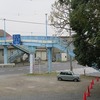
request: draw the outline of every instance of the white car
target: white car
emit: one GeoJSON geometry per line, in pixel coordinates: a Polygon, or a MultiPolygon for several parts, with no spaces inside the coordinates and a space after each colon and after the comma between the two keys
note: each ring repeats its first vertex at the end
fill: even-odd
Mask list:
{"type": "Polygon", "coordinates": [[[76,81],[74,82],[80,81],[80,75],[75,74],[71,71],[62,71],[57,75],[57,79],[60,81],[63,80],[76,81]]]}

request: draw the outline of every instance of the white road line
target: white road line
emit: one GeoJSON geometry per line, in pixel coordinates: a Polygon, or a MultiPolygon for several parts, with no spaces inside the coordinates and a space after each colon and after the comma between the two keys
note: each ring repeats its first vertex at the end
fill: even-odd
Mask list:
{"type": "Polygon", "coordinates": [[[5,87],[6,89],[13,90],[17,90],[17,88],[11,87],[5,87]]]}

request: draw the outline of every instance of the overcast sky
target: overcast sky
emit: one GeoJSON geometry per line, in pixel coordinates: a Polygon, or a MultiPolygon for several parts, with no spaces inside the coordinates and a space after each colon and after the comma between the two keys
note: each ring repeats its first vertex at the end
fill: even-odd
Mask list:
{"type": "MultiPolygon", "coordinates": [[[[45,14],[47,13],[49,16],[51,9],[51,4],[52,4],[56,1],[54,0],[0,0],[0,19],[5,19],[3,18],[13,20],[27,21],[41,23],[45,23],[45,14]]],[[[27,35],[27,34],[29,35],[30,33],[30,36],[32,31],[32,35],[45,35],[45,25],[28,24],[22,23],[18,23],[14,22],[6,21],[6,28],[5,28],[7,32],[10,32],[8,33],[13,34],[18,33],[27,35]]],[[[48,26],[48,35],[50,35],[54,34],[54,33],[53,29],[48,26]]],[[[1,25],[0,29],[4,28],[4,25],[2,20],[0,20],[0,27],[1,25]]]]}

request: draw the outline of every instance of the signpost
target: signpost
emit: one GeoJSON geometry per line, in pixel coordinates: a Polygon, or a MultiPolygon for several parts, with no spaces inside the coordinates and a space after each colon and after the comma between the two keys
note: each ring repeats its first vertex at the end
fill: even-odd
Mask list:
{"type": "Polygon", "coordinates": [[[20,34],[16,34],[14,35],[13,36],[13,44],[16,45],[21,45],[21,38],[20,34]]]}

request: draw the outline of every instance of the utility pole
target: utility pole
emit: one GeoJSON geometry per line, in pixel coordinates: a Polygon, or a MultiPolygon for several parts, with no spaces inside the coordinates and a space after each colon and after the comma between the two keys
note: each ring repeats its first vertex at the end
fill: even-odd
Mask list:
{"type": "Polygon", "coordinates": [[[5,23],[6,19],[4,19],[4,38],[6,43],[6,31],[5,33],[6,28],[6,24],[5,23]]]}
{"type": "MultiPolygon", "coordinates": [[[[70,43],[72,39],[70,38],[72,38],[71,34],[72,36],[71,32],[70,21],[69,24],[69,33],[70,43]]],[[[73,71],[72,60],[71,54],[70,56],[70,70],[73,71]]],[[[69,5],[69,15],[71,12],[71,0],[70,0],[69,5]]],[[[70,20],[70,15],[69,17],[69,22],[70,20]]]]}
{"type": "MultiPolygon", "coordinates": [[[[71,54],[70,56],[70,70],[73,71],[72,60],[71,54]]],[[[71,42],[71,37],[72,39],[71,34],[71,29],[69,29],[70,38],[69,36],[70,40],[70,41],[71,42]]],[[[70,46],[72,44],[70,43],[70,46]]]]}
{"type": "Polygon", "coordinates": [[[45,21],[46,29],[45,27],[46,31],[46,40],[47,38],[47,12],[45,15],[45,21]]]}
{"type": "Polygon", "coordinates": [[[8,56],[8,52],[6,42],[6,24],[5,23],[6,19],[4,19],[4,39],[5,43],[4,48],[4,63],[5,65],[8,61],[7,62],[8,58],[7,60],[8,56]]]}

